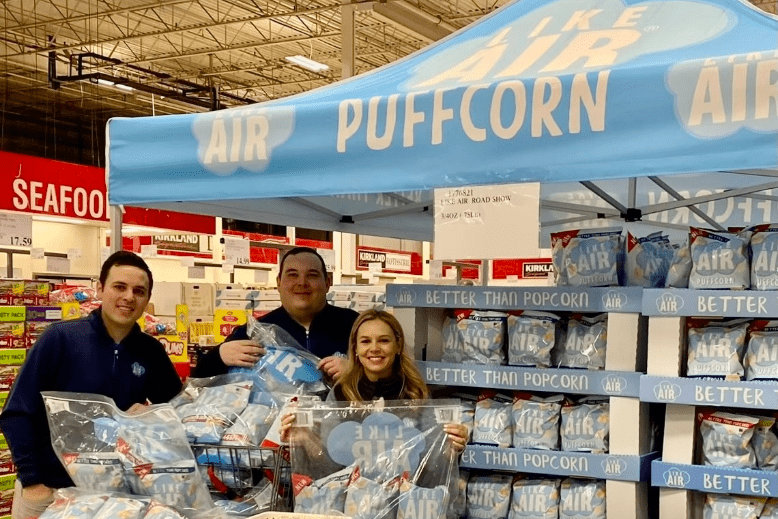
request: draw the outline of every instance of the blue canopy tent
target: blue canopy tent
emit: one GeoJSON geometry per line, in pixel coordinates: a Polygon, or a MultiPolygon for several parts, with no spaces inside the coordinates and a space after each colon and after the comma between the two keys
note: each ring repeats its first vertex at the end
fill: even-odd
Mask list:
{"type": "Polygon", "coordinates": [[[552,191],[580,181],[597,194],[599,205],[543,197],[542,208],[557,225],[572,225],[595,216],[633,220],[658,207],[658,202],[639,204],[639,182],[613,179],[658,179],[672,209],[691,202],[677,199],[662,176],[692,173],[745,171],[732,195],[778,188],[774,170],[778,164],[778,20],[746,3],[733,0],[518,0],[465,29],[402,60],[363,75],[299,95],[256,105],[200,114],[111,119],[108,125],[108,166],[109,202],[321,229],[423,240],[433,240],[432,188],[537,181],[552,191]]]}

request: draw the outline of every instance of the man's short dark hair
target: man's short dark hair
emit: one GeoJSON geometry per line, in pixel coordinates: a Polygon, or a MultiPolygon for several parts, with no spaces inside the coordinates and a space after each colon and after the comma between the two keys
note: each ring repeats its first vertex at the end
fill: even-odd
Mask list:
{"type": "Polygon", "coordinates": [[[113,253],[106,259],[101,268],[99,280],[100,284],[104,287],[108,276],[109,270],[114,266],[131,266],[136,267],[142,270],[147,274],[149,282],[148,291],[150,296],[153,285],[153,277],[150,269],[145,261],[139,256],[131,252],[122,250],[113,253]]]}
{"type": "Polygon", "coordinates": [[[310,247],[296,247],[289,250],[283,255],[279,268],[279,278],[283,272],[284,263],[288,257],[306,253],[315,255],[319,260],[321,264],[321,270],[322,274],[326,279],[327,273],[325,262],[322,256],[314,249],[310,247]]]}

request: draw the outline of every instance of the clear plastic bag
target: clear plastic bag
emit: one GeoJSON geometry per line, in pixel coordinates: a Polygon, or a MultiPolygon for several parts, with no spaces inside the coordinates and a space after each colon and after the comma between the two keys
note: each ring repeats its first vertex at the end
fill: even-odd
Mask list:
{"type": "MultiPolygon", "coordinates": [[[[337,515],[344,514],[373,519],[394,518],[399,510],[404,510],[405,517],[413,513],[425,512],[416,519],[443,519],[452,497],[458,493],[458,459],[446,438],[443,424],[461,422],[461,407],[458,400],[437,400],[379,401],[355,403],[339,402],[299,403],[295,411],[295,426],[290,431],[290,447],[293,491],[296,497],[320,494],[323,488],[334,492],[343,490],[337,484],[325,486],[329,476],[345,471],[351,474],[345,489],[345,499],[329,497],[327,502],[343,504],[344,509],[322,510],[317,508],[318,513],[337,515]],[[436,506],[417,503],[419,499],[435,500],[436,506]],[[317,493],[305,491],[310,485],[316,485],[317,493]]],[[[313,504],[306,501],[304,506],[310,509],[313,504]]]]}
{"type": "MultiPolygon", "coordinates": [[[[257,343],[264,347],[266,351],[251,368],[231,367],[229,373],[239,373],[252,377],[255,383],[255,391],[266,391],[271,393],[312,394],[326,393],[329,389],[324,382],[322,373],[318,368],[319,358],[306,350],[287,332],[275,324],[262,323],[250,317],[247,326],[248,336],[257,343]]],[[[251,402],[256,403],[253,397],[251,402]]]]}
{"type": "Polygon", "coordinates": [[[43,392],[54,450],[78,487],[89,489],[106,487],[99,482],[106,480],[106,466],[111,477],[111,484],[131,494],[147,496],[179,509],[209,510],[213,505],[206,486],[200,475],[182,425],[172,406],[168,404],[151,405],[143,412],[130,415],[119,410],[112,399],[101,395],[60,392],[43,392]],[[76,470],[74,463],[81,458],[95,461],[78,465],[76,470]]]}

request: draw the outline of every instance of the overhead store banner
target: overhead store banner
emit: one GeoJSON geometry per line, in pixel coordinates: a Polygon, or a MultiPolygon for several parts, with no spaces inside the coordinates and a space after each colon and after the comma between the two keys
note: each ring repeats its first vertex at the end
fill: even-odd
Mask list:
{"type": "Polygon", "coordinates": [[[551,182],[621,178],[642,175],[776,167],[778,150],[774,71],[778,22],[745,2],[729,0],[624,1],[619,0],[520,0],[503,7],[469,27],[413,55],[369,73],[299,95],[250,106],[197,114],[112,119],[108,124],[110,200],[111,204],[148,204],[196,200],[205,212],[235,208],[248,212],[247,199],[355,193],[394,192],[456,186],[534,181],[551,182]]]}

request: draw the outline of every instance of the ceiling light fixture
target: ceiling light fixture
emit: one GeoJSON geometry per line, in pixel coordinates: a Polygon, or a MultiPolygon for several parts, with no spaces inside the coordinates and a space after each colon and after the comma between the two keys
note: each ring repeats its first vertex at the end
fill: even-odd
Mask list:
{"type": "Polygon", "coordinates": [[[114,86],[115,84],[114,82],[103,79],[97,79],[97,83],[104,86],[114,86]]]}
{"type": "Polygon", "coordinates": [[[325,64],[321,63],[305,57],[301,55],[285,56],[285,60],[289,62],[311,71],[319,73],[329,70],[329,66],[325,64]]]}
{"type": "Polygon", "coordinates": [[[115,86],[120,89],[128,91],[133,91],[134,89],[133,87],[125,84],[121,84],[117,83],[115,86]]]}

